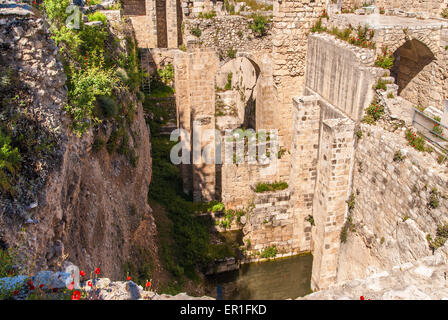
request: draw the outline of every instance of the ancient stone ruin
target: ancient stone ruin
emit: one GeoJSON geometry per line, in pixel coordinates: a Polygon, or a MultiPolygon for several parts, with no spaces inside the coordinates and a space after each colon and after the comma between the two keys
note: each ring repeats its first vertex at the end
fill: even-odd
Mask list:
{"type": "Polygon", "coordinates": [[[418,153],[404,139],[405,129],[421,129],[439,123],[446,132],[446,111],[448,22],[442,17],[446,4],[442,1],[421,1],[414,5],[398,1],[372,1],[369,6],[355,0],[332,3],[318,0],[272,1],[272,20],[262,36],[248,28],[247,15],[231,15],[223,2],[201,1],[124,1],[124,13],[132,18],[141,47],[150,47],[156,66],[165,57],[174,65],[177,115],[177,127],[191,134],[195,126],[205,129],[215,129],[219,133],[240,128],[258,130],[278,129],[279,150],[283,150],[275,172],[266,172],[266,165],[246,161],[220,164],[181,164],[185,192],[193,194],[195,201],[221,200],[228,208],[243,209],[252,205],[251,213],[241,226],[252,250],[262,250],[275,245],[283,256],[309,251],[313,252],[312,286],[314,290],[323,289],[339,281],[368,276],[372,269],[388,267],[427,255],[430,249],[423,238],[420,245],[408,244],[410,233],[434,234],[437,225],[445,222],[441,215],[447,204],[443,196],[437,208],[427,209],[427,199],[433,186],[442,195],[448,188],[440,179],[445,179],[446,167],[435,160],[444,155],[446,142],[424,131],[435,151],[430,155],[418,153]],[[286,190],[263,193],[254,192],[256,184],[283,180],[288,186],[286,190]],[[365,116],[373,101],[384,108],[385,114],[380,122],[365,124],[365,116]],[[383,56],[394,57],[391,67],[377,63],[383,56]],[[406,154],[404,162],[393,162],[395,152],[406,154]],[[403,227],[413,229],[403,238],[397,235],[403,227]],[[341,241],[341,231],[348,233],[348,240],[341,241]],[[432,110],[433,114],[420,112],[414,108],[432,110]]]}
{"type": "MultiPolygon", "coordinates": [[[[120,81],[112,103],[119,101],[121,113],[103,110],[104,119],[81,117],[81,125],[87,128],[84,134],[74,134],[73,121],[78,115],[65,102],[72,97],[65,78],[85,61],[61,65],[72,58],[70,51],[58,52],[64,40],[55,37],[45,15],[28,6],[0,5],[0,61],[23,73],[31,101],[26,110],[54,140],[58,152],[31,164],[43,167],[30,188],[20,180],[20,196],[1,194],[0,245],[22,241],[23,256],[37,256],[35,270],[57,267],[60,258],[69,253],[71,262],[92,268],[99,261],[110,278],[119,278],[127,270],[136,270],[142,256],[159,257],[147,265],[162,274],[160,251],[166,255],[166,244],[157,238],[157,221],[169,210],[149,201],[154,178],[153,161],[152,130],[157,124],[160,136],[169,136],[183,148],[170,150],[183,161],[174,163],[179,170],[183,194],[197,204],[212,203],[216,208],[197,215],[214,221],[213,232],[237,231],[242,234],[241,256],[216,259],[204,274],[238,270],[241,264],[312,253],[311,289],[317,292],[303,299],[335,299],[356,298],[364,288],[373,299],[446,298],[446,275],[448,227],[448,6],[447,0],[268,0],[264,1],[202,0],[126,0],[101,2],[83,7],[84,23],[90,28],[105,26],[112,44],[105,46],[120,81]],[[154,79],[173,90],[168,96],[154,94],[154,79]],[[132,56],[138,85],[133,87],[128,58],[132,56]],[[105,16],[103,21],[89,20],[94,12],[105,16]],[[77,223],[85,220],[92,228],[77,223]]],[[[102,296],[113,299],[149,296],[142,286],[103,279],[102,296]]],[[[182,274],[187,271],[173,263],[172,270],[182,274]]],[[[155,299],[170,299],[170,295],[154,294],[155,299]]]]}

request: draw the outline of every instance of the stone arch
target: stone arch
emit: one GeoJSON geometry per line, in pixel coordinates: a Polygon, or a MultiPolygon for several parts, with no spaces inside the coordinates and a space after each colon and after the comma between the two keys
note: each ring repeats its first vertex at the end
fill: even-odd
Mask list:
{"type": "Polygon", "coordinates": [[[243,56],[240,56],[225,63],[216,74],[216,86],[217,90],[216,97],[216,107],[218,119],[217,124],[220,129],[226,128],[230,129],[234,129],[242,126],[248,128],[254,128],[255,126],[256,88],[258,78],[260,74],[260,67],[254,61],[243,56]],[[231,80],[228,78],[231,73],[231,80]]]}
{"type": "Polygon", "coordinates": [[[412,39],[405,42],[394,51],[395,62],[393,67],[391,70],[391,75],[395,78],[395,82],[398,86],[398,94],[403,96],[414,103],[419,104],[422,99],[421,94],[425,95],[429,89],[429,83],[427,83],[427,88],[424,87],[423,83],[427,82],[429,78],[424,71],[430,63],[431,64],[436,58],[434,54],[426,44],[421,41],[416,39],[412,39]]]}
{"type": "Polygon", "coordinates": [[[407,35],[403,33],[403,38],[402,38],[393,45],[395,46],[389,47],[390,51],[395,52],[407,42],[414,40],[416,40],[420,42],[426,46],[436,57],[440,54],[440,49],[437,44],[430,40],[427,35],[422,34],[418,34],[414,35],[411,33],[407,35]]]}

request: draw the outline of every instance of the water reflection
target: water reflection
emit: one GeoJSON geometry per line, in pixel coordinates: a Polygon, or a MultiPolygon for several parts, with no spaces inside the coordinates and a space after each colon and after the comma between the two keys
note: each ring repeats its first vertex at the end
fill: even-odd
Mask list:
{"type": "Polygon", "coordinates": [[[214,275],[208,277],[208,291],[207,295],[215,297],[222,296],[222,299],[229,300],[233,299],[238,300],[249,300],[262,299],[269,300],[295,298],[303,296],[311,292],[310,285],[311,279],[312,259],[312,255],[308,255],[298,256],[266,262],[248,264],[242,265],[240,270],[214,275]]]}

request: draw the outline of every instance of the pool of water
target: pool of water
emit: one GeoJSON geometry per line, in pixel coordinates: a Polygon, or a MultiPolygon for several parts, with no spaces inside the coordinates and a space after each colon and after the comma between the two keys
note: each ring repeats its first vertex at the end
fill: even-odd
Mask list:
{"type": "Polygon", "coordinates": [[[213,275],[207,278],[207,295],[217,298],[220,296],[225,300],[253,300],[257,299],[266,300],[270,300],[294,298],[300,297],[311,293],[311,284],[312,254],[303,255],[257,263],[245,264],[241,266],[240,270],[213,275]]]}

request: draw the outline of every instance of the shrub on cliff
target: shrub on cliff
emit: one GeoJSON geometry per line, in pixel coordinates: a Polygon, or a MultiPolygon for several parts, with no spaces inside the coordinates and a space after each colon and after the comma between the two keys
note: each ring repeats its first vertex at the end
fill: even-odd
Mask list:
{"type": "Polygon", "coordinates": [[[98,12],[94,12],[94,13],[88,15],[88,21],[100,21],[104,24],[102,25],[107,25],[107,16],[102,13],[98,12]]]}
{"type": "Polygon", "coordinates": [[[69,103],[66,107],[67,112],[70,114],[73,120],[72,125],[74,132],[81,136],[92,124],[96,124],[100,122],[100,119],[94,115],[94,109],[97,96],[108,96],[112,94],[112,88],[117,86],[118,79],[113,74],[111,70],[105,70],[100,66],[96,66],[82,70],[73,70],[69,84],[69,103]]]}
{"type": "Polygon", "coordinates": [[[375,66],[386,69],[390,70],[393,67],[394,63],[394,57],[392,53],[387,50],[387,48],[384,48],[382,53],[377,59],[375,62],[375,66]]]}
{"type": "Polygon", "coordinates": [[[249,22],[249,27],[256,35],[261,37],[262,36],[266,34],[266,30],[268,22],[268,19],[265,17],[261,15],[254,15],[252,16],[252,20],[253,21],[249,22]]]}
{"type": "Polygon", "coordinates": [[[13,193],[13,189],[12,186],[15,175],[20,166],[21,155],[20,154],[17,147],[13,148],[11,145],[11,137],[5,135],[0,129],[0,191],[7,193],[13,193]]]}

